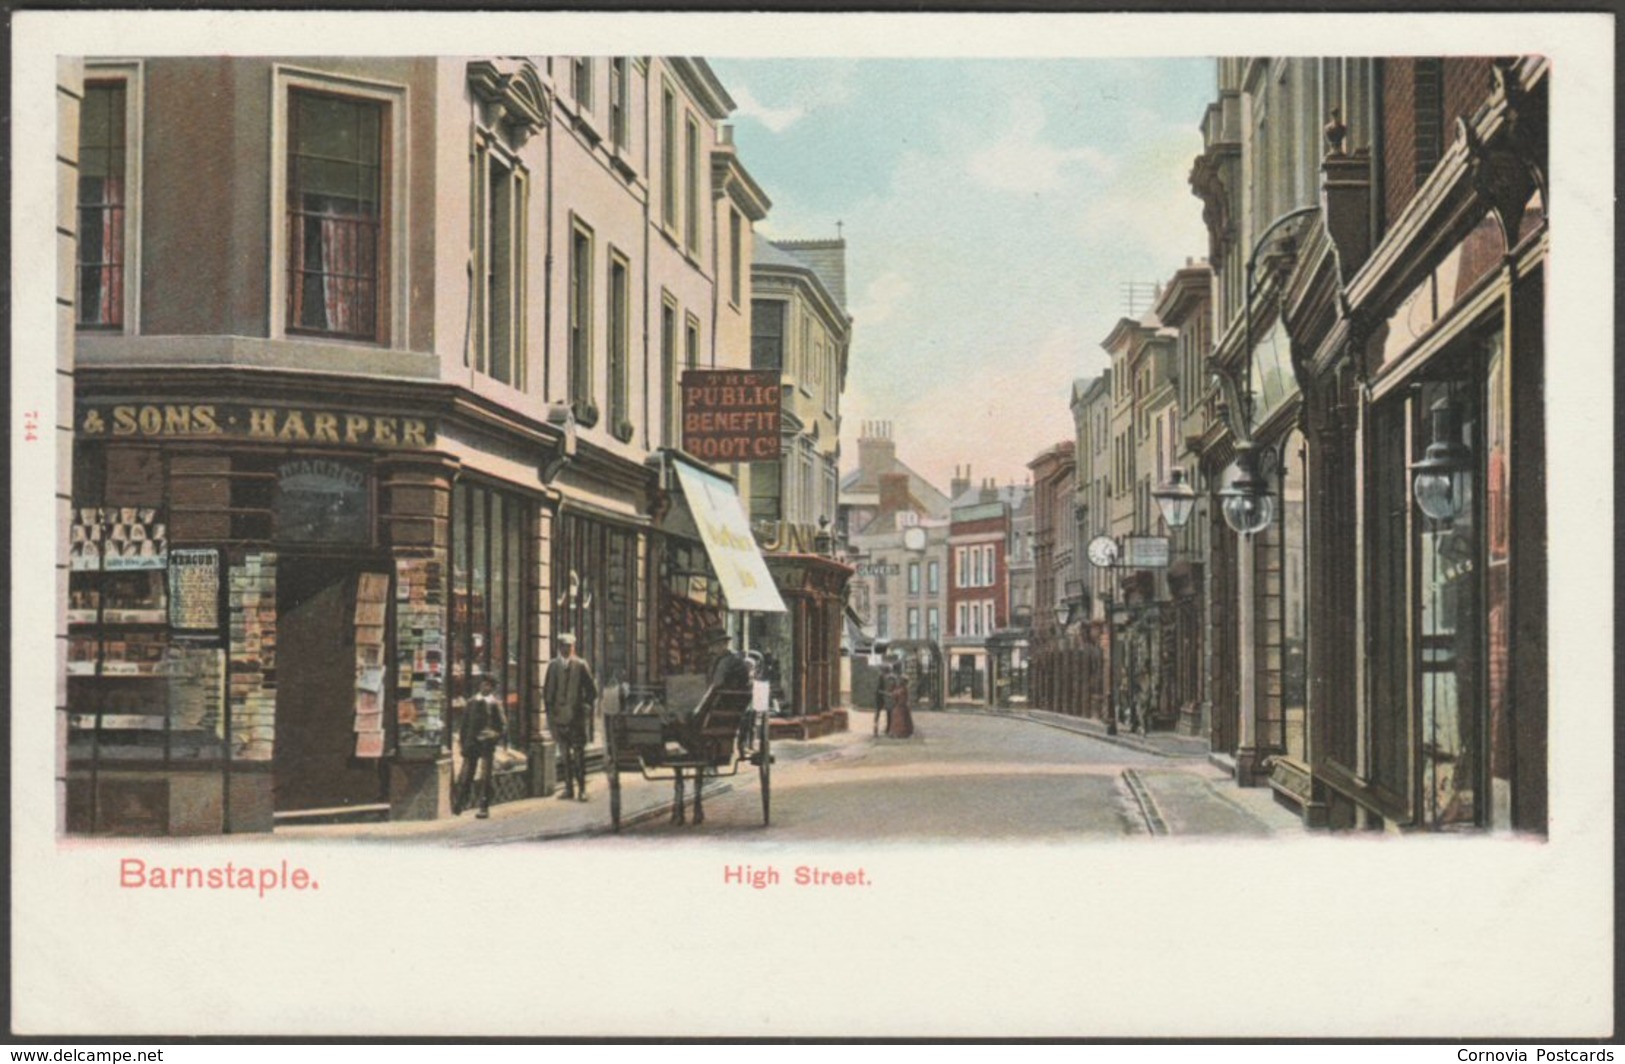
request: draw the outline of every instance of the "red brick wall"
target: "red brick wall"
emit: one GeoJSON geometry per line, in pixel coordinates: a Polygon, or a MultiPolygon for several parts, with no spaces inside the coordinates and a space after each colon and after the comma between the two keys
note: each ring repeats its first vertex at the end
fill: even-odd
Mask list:
{"type": "MultiPolygon", "coordinates": [[[[1416,194],[1415,165],[1416,114],[1414,85],[1416,58],[1390,58],[1382,60],[1381,95],[1383,119],[1381,155],[1385,226],[1391,226],[1416,194]]],[[[1455,138],[1454,127],[1457,117],[1471,117],[1488,96],[1491,83],[1492,62],[1489,58],[1461,57],[1443,60],[1442,114],[1444,130],[1443,146],[1446,151],[1455,138]]]]}

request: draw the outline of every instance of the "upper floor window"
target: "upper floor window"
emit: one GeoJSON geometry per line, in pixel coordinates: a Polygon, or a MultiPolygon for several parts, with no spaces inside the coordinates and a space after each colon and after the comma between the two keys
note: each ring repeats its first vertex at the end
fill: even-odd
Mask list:
{"type": "Polygon", "coordinates": [[[674,230],[677,223],[678,185],[678,166],[676,122],[676,102],[673,90],[668,86],[663,88],[662,95],[661,129],[662,221],[667,228],[674,230]]]}
{"type": "Polygon", "coordinates": [[[87,81],[81,106],[79,134],[78,235],[76,254],[76,322],[79,327],[117,329],[125,325],[126,232],[128,203],[127,166],[128,142],[126,124],[128,85],[123,79],[87,81]]]}
{"type": "Polygon", "coordinates": [[[525,292],[525,240],[528,206],[528,181],[525,169],[483,135],[475,137],[474,186],[476,201],[474,242],[476,321],[474,356],[476,370],[505,383],[523,388],[526,307],[525,292]]]}
{"type": "Polygon", "coordinates": [[[629,87],[628,60],[624,56],[610,59],[609,104],[610,139],[615,148],[624,150],[627,146],[629,137],[628,124],[629,87]]]}
{"type": "Polygon", "coordinates": [[[572,94],[581,112],[590,111],[593,105],[592,90],[592,61],[590,57],[577,56],[572,61],[571,76],[572,94]]]}
{"type": "Polygon", "coordinates": [[[669,296],[663,296],[661,312],[661,330],[660,334],[662,377],[665,399],[662,409],[662,440],[665,446],[678,447],[681,443],[679,432],[681,421],[681,395],[680,374],[678,366],[678,306],[669,296]]]}
{"type": "Polygon", "coordinates": [[[742,300],[743,275],[742,270],[742,217],[736,209],[730,209],[729,218],[730,303],[738,307],[742,300]]]}
{"type": "Polygon", "coordinates": [[[611,249],[609,269],[607,312],[609,429],[624,443],[632,438],[629,389],[630,327],[630,286],[628,262],[625,257],[611,249]]]}
{"type": "Polygon", "coordinates": [[[779,300],[753,300],[751,312],[751,338],[752,369],[783,371],[784,360],[786,304],[779,300]]]}
{"type": "Polygon", "coordinates": [[[382,102],[300,89],[290,91],[288,150],[288,330],[341,337],[379,340],[382,267],[387,258],[383,225],[387,123],[387,105],[382,102]]]}
{"type": "Polygon", "coordinates": [[[701,190],[699,126],[690,116],[685,123],[685,214],[684,242],[689,251],[698,253],[700,240],[700,227],[699,223],[701,190]]]}
{"type": "Polygon", "coordinates": [[[685,368],[697,368],[700,364],[701,347],[700,336],[700,319],[695,315],[690,313],[685,316],[685,368]]]}
{"type": "Polygon", "coordinates": [[[593,298],[592,285],[594,251],[592,230],[577,221],[572,229],[569,264],[568,322],[569,393],[576,419],[589,426],[595,424],[598,416],[592,380],[593,369],[591,315],[593,298]]]}
{"type": "Polygon", "coordinates": [[[937,594],[940,590],[940,567],[939,562],[933,560],[927,563],[927,589],[929,594],[937,594]]]}
{"type": "Polygon", "coordinates": [[[910,562],[908,569],[908,590],[910,594],[918,594],[920,590],[921,568],[919,562],[910,562]]]}

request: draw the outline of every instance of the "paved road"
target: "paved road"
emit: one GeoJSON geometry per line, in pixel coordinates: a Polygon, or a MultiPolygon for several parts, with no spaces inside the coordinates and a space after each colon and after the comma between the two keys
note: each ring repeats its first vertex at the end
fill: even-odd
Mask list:
{"type": "MultiPolygon", "coordinates": [[[[774,767],[771,787],[774,841],[972,839],[1046,841],[1162,835],[1266,835],[1301,831],[1299,819],[1274,804],[1266,790],[1239,791],[1226,775],[1202,758],[1161,756],[1027,720],[987,715],[925,712],[916,716],[919,734],[911,740],[872,739],[868,714],[853,713],[853,733],[829,748],[799,760],[781,759],[774,767]]],[[[705,825],[678,829],[660,817],[626,827],[622,836],[643,843],[663,839],[762,836],[760,796],[754,775],[741,774],[729,792],[707,799],[705,825]]]]}

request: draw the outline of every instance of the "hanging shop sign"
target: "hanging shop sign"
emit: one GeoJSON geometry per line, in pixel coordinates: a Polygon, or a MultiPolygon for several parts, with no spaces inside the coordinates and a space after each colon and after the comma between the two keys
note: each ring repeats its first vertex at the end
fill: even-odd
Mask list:
{"type": "Polygon", "coordinates": [[[346,409],[326,409],[262,404],[196,403],[133,403],[125,404],[80,404],[75,420],[80,437],[122,439],[233,439],[416,449],[431,446],[435,441],[435,423],[425,419],[346,409]]]}
{"type": "Polygon", "coordinates": [[[370,497],[368,473],[352,464],[325,459],[296,459],[279,464],[275,507],[277,535],[281,541],[316,543],[364,543],[370,539],[370,497]]]}
{"type": "Polygon", "coordinates": [[[1124,566],[1128,568],[1166,568],[1170,561],[1170,553],[1169,540],[1165,537],[1128,536],[1124,541],[1124,566]]]}
{"type": "Polygon", "coordinates": [[[769,371],[699,370],[685,370],[682,380],[683,449],[701,460],[732,462],[774,461],[780,457],[780,374],[769,371]]]}
{"type": "Polygon", "coordinates": [[[219,627],[219,598],[220,586],[219,551],[211,549],[197,550],[174,550],[169,554],[169,619],[172,627],[181,630],[213,630],[219,627]]]}

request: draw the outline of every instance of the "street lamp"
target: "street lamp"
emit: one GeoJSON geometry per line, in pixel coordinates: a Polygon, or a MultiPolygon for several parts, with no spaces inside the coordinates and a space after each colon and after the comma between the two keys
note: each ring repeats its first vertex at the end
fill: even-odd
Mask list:
{"type": "Polygon", "coordinates": [[[1448,522],[1459,516],[1466,504],[1471,464],[1471,452],[1458,439],[1457,414],[1452,402],[1446,398],[1438,401],[1430,411],[1432,439],[1422,459],[1412,464],[1414,496],[1419,506],[1428,517],[1440,522],[1448,522]]]}
{"type": "Polygon", "coordinates": [[[1274,497],[1270,494],[1268,483],[1260,473],[1260,453],[1256,443],[1246,442],[1238,445],[1236,457],[1228,485],[1218,492],[1221,502],[1221,511],[1228,526],[1239,534],[1250,535],[1262,530],[1270,524],[1274,514],[1274,497]]]}
{"type": "Polygon", "coordinates": [[[1171,472],[1169,479],[1152,492],[1167,525],[1172,529],[1180,529],[1187,523],[1194,509],[1197,494],[1185,478],[1185,470],[1176,466],[1171,472]]]}
{"type": "Polygon", "coordinates": [[[1054,608],[1057,627],[1063,631],[1065,630],[1071,617],[1072,609],[1071,604],[1066,601],[1058,601],[1054,608]]]}

